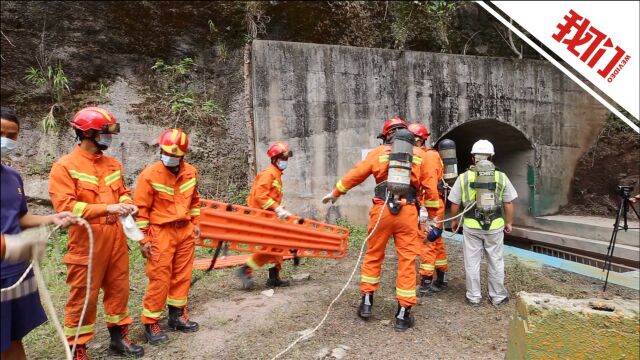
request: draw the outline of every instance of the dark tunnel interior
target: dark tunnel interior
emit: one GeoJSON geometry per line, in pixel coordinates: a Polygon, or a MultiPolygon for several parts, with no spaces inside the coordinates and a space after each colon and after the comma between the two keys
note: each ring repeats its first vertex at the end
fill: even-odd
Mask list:
{"type": "Polygon", "coordinates": [[[440,137],[434,146],[437,150],[438,142],[444,139],[452,139],[456,144],[456,149],[459,173],[463,173],[472,163],[470,151],[473,145],[477,140],[484,139],[489,140],[494,146],[495,153],[493,161],[497,168],[506,173],[518,193],[518,198],[515,202],[516,208],[516,221],[531,210],[530,197],[530,188],[527,181],[528,167],[533,166],[534,150],[531,143],[520,130],[508,124],[492,119],[468,121],[452,129],[440,137]]]}

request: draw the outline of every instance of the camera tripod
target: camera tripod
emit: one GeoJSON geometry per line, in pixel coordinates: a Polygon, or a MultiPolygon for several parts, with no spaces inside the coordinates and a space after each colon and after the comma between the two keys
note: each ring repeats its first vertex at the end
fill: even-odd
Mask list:
{"type": "Polygon", "coordinates": [[[612,263],[614,250],[615,248],[618,231],[622,229],[626,232],[629,229],[640,229],[640,228],[630,228],[628,225],[628,218],[627,216],[629,207],[640,220],[640,216],[635,208],[631,204],[629,199],[632,189],[634,188],[626,186],[618,186],[621,198],[621,200],[618,208],[613,230],[604,263],[603,267],[603,271],[607,271],[606,277],[603,288],[603,292],[606,291],[610,271],[612,263]],[[619,225],[621,220],[623,221],[623,225],[619,225]]]}

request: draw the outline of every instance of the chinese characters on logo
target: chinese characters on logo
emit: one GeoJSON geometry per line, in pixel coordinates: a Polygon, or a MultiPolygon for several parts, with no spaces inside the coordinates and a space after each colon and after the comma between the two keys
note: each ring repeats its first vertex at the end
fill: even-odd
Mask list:
{"type": "Polygon", "coordinates": [[[596,72],[609,82],[612,82],[631,58],[623,49],[613,43],[610,37],[593,26],[590,26],[590,21],[576,13],[574,10],[570,10],[568,15],[564,15],[565,24],[559,23],[557,26],[558,32],[552,35],[552,39],[567,45],[568,50],[588,66],[593,69],[596,64],[601,64],[596,72]],[[576,31],[570,35],[574,29],[576,31]]]}

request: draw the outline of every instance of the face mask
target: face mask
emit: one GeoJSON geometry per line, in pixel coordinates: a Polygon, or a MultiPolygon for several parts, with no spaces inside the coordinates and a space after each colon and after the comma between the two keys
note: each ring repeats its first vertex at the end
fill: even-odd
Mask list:
{"type": "Polygon", "coordinates": [[[17,146],[17,142],[11,139],[5,137],[1,137],[0,140],[0,155],[5,156],[9,155],[15,151],[17,146]]]}
{"type": "Polygon", "coordinates": [[[181,158],[174,157],[166,155],[162,154],[164,155],[161,155],[161,160],[166,167],[174,167],[179,166],[181,159],[181,158]]]}
{"type": "Polygon", "coordinates": [[[106,150],[111,144],[113,139],[112,134],[98,134],[98,139],[96,142],[100,150],[106,150]]]}
{"type": "Polygon", "coordinates": [[[285,160],[281,160],[277,161],[277,167],[281,170],[285,170],[287,167],[288,162],[285,160]]]}

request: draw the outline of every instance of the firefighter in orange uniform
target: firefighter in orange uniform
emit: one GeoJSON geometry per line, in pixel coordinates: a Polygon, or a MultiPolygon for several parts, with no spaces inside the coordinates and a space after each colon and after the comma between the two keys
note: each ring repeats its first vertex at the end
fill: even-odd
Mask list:
{"type": "MultiPolygon", "coordinates": [[[[75,359],[90,359],[85,345],[94,335],[99,291],[102,287],[105,318],[111,338],[110,351],[129,356],[141,357],[144,353],[143,348],[131,342],[128,337],[128,326],[133,322],[127,311],[129,291],[129,264],[127,240],[117,217],[135,213],[137,209],[130,197],[130,191],[124,182],[122,165],[118,160],[103,153],[110,145],[113,134],[119,133],[119,125],[113,115],[100,108],[90,107],[77,112],[71,122],[80,143],[74,150],[57,161],[50,172],[49,191],[53,206],[56,211],[71,211],[89,221],[95,239],[92,265],[90,299],[85,318],[81,326],[75,354],[75,359]]],[[[64,310],[64,331],[72,347],[86,294],[86,283],[89,243],[86,231],[83,226],[74,225],[69,228],[67,250],[63,260],[67,267],[67,283],[70,288],[70,295],[64,310]]]]}
{"type": "MultiPolygon", "coordinates": [[[[282,179],[282,174],[287,166],[288,158],[292,156],[292,152],[287,144],[283,142],[277,142],[268,149],[267,154],[271,160],[271,166],[258,173],[253,183],[247,202],[248,206],[250,207],[273,211],[281,218],[286,218],[292,214],[285,209],[281,204],[283,196],[282,179]]],[[[244,289],[249,289],[253,288],[254,284],[252,277],[253,271],[261,268],[268,263],[275,265],[268,269],[268,275],[267,286],[271,288],[274,287],[285,287],[290,285],[289,281],[281,279],[279,275],[283,261],[283,256],[278,256],[255,253],[250,256],[246,263],[238,271],[238,276],[241,280],[244,289]]]]}
{"type": "MultiPolygon", "coordinates": [[[[420,227],[426,226],[431,228],[426,229],[427,237],[423,242],[420,257],[420,268],[419,272],[421,276],[419,291],[419,296],[428,296],[443,290],[447,287],[446,273],[448,272],[448,262],[447,255],[442,236],[442,224],[434,224],[434,219],[429,219],[427,215],[426,209],[422,208],[420,215],[420,227]],[[433,281],[434,270],[437,276],[435,281],[433,281]]],[[[442,184],[443,182],[444,165],[438,151],[427,146],[426,142],[430,134],[427,128],[424,125],[417,123],[409,125],[409,130],[415,135],[416,145],[426,151],[427,155],[425,159],[429,168],[433,170],[438,183],[439,196],[438,201],[437,219],[440,220],[444,219],[445,213],[445,204],[442,184]]],[[[420,231],[419,237],[424,240],[424,232],[420,231]]]]}
{"type": "MultiPolygon", "coordinates": [[[[387,178],[392,149],[391,142],[396,132],[400,131],[412,141],[411,135],[408,131],[406,122],[398,117],[386,121],[381,134],[384,144],[372,149],[363,161],[357,164],[344,176],[337,183],[334,189],[322,199],[323,203],[335,202],[337,198],[364,181],[369,175],[373,175],[377,184],[372,208],[369,213],[370,219],[368,231],[372,232],[381,211],[383,212],[378,226],[368,241],[367,248],[362,267],[360,288],[362,296],[357,315],[366,320],[372,316],[373,294],[379,287],[381,272],[385,249],[389,237],[393,235],[398,259],[396,286],[396,297],[398,301],[395,327],[396,331],[404,331],[414,325],[414,317],[410,313],[410,308],[416,304],[416,273],[415,260],[419,253],[421,242],[416,235],[418,231],[418,214],[417,203],[423,190],[426,194],[427,205],[432,205],[437,199],[436,179],[431,175],[424,160],[426,153],[418,147],[413,147],[411,170],[410,177],[411,191],[401,197],[399,201],[384,201],[387,190],[387,178]],[[394,215],[391,211],[391,204],[397,211],[394,215]]],[[[433,218],[438,207],[428,207],[429,212],[433,218]]]]}
{"type": "Polygon", "coordinates": [[[147,259],[146,271],[149,281],[143,300],[142,321],[145,326],[145,338],[151,345],[167,341],[168,337],[158,324],[166,302],[169,313],[168,324],[171,329],[186,332],[198,331],[198,323],[188,320],[186,306],[190,286],[195,247],[195,240],[199,235],[198,221],[200,213],[199,194],[197,190],[198,175],[196,169],[183,159],[188,150],[189,138],[181,129],[169,129],[162,134],[158,140],[161,151],[161,159],[144,169],[139,176],[134,196],[135,204],[140,208],[135,221],[145,235],[144,239],[139,243],[142,254],[147,259]]]}

